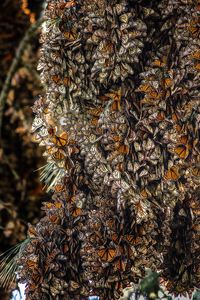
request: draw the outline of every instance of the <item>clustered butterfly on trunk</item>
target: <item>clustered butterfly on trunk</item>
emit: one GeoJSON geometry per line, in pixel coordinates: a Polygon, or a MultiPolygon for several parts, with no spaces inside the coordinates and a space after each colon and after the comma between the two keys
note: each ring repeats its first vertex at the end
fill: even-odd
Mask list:
{"type": "Polygon", "coordinates": [[[198,0],[137,0],[133,1],[125,0],[48,0],[44,18],[43,31],[41,37],[41,56],[38,66],[46,92],[35,103],[33,110],[36,114],[32,129],[35,139],[43,148],[47,163],[42,172],[42,177],[48,190],[51,194],[49,202],[43,203],[44,217],[35,226],[29,225],[28,234],[30,241],[19,254],[17,261],[20,267],[18,273],[21,282],[26,282],[26,291],[27,299],[88,299],[89,296],[98,295],[101,300],[118,299],[123,295],[123,289],[143,278],[147,268],[161,273],[162,284],[173,294],[191,293],[200,283],[200,226],[199,183],[200,175],[199,130],[200,113],[199,104],[199,76],[200,64],[199,35],[200,31],[199,22],[200,4],[198,0]]]}

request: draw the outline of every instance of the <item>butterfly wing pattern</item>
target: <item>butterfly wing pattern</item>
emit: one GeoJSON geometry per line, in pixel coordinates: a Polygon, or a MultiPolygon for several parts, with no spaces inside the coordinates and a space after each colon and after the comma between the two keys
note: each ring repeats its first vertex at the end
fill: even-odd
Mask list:
{"type": "Polygon", "coordinates": [[[199,83],[199,0],[190,1],[176,0],[143,1],[121,0],[47,0],[45,15],[45,23],[41,37],[41,56],[38,66],[46,92],[36,104],[36,114],[32,129],[35,139],[44,149],[44,155],[47,159],[47,165],[41,173],[52,201],[43,204],[45,217],[29,230],[30,241],[16,259],[19,265],[19,280],[26,282],[26,291],[27,299],[35,300],[42,299],[87,299],[91,295],[97,295],[103,300],[119,299],[125,288],[132,284],[136,284],[145,274],[145,269],[160,270],[163,284],[174,294],[189,292],[200,285],[199,253],[200,249],[199,234],[200,208],[197,193],[200,180],[199,126],[200,116],[198,87],[199,83]]]}

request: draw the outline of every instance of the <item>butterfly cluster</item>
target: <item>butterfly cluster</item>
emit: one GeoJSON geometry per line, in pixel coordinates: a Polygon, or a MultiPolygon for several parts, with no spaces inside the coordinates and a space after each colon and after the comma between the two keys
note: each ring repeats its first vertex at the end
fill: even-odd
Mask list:
{"type": "Polygon", "coordinates": [[[45,95],[36,101],[33,109],[36,114],[32,129],[36,141],[44,148],[47,164],[42,172],[42,178],[52,195],[52,200],[43,204],[46,215],[36,226],[29,229],[30,242],[18,259],[21,268],[18,276],[27,283],[26,293],[29,299],[86,299],[91,295],[99,295],[101,300],[119,299],[124,288],[144,277],[146,268],[161,271],[162,282],[169,290],[176,294],[191,290],[200,284],[199,253],[200,249],[199,238],[199,198],[198,193],[200,178],[199,132],[200,111],[199,106],[199,70],[200,52],[198,47],[200,30],[199,23],[200,1],[180,0],[139,1],[123,0],[70,0],[48,0],[45,15],[45,21],[41,38],[41,57],[38,66],[45,89],[45,95]]]}

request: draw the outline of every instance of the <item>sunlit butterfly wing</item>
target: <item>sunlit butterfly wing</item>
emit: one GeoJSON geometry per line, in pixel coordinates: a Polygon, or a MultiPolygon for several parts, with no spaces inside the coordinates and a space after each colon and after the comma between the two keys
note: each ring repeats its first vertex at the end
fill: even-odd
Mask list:
{"type": "Polygon", "coordinates": [[[167,170],[164,177],[166,180],[170,180],[174,181],[178,180],[180,176],[178,167],[176,166],[171,167],[169,170],[167,170]]]}
{"type": "Polygon", "coordinates": [[[177,145],[179,146],[175,147],[174,152],[180,157],[178,158],[186,159],[188,157],[189,153],[188,146],[183,144],[181,145],[177,145]]]}

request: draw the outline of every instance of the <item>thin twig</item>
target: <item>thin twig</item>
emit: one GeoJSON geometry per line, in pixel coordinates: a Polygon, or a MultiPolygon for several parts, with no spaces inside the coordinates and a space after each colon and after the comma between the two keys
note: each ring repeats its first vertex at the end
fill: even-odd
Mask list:
{"type": "Polygon", "coordinates": [[[30,63],[24,63],[23,61],[23,67],[27,69],[36,80],[41,87],[43,87],[41,81],[40,75],[39,74],[35,69],[30,63]]]}
{"type": "Polygon", "coordinates": [[[17,182],[20,178],[20,177],[16,171],[12,166],[12,165],[6,156],[5,158],[4,156],[4,160],[6,164],[7,164],[10,169],[10,170],[12,173],[16,181],[17,179],[17,182]]]}
{"type": "Polygon", "coordinates": [[[42,18],[40,18],[33,24],[29,27],[19,45],[16,52],[15,58],[14,58],[9,70],[0,95],[0,137],[1,135],[2,129],[3,113],[7,97],[10,87],[12,79],[17,69],[21,58],[24,52],[24,51],[29,43],[31,38],[42,23],[45,20],[42,18]]]}

